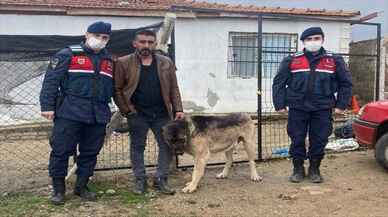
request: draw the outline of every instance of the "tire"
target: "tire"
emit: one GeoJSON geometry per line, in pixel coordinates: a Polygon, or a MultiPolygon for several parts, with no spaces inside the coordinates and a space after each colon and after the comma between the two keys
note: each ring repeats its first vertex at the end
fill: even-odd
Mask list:
{"type": "Polygon", "coordinates": [[[375,156],[377,163],[385,169],[388,170],[388,132],[381,137],[379,139],[376,144],[375,149],[375,156]]]}

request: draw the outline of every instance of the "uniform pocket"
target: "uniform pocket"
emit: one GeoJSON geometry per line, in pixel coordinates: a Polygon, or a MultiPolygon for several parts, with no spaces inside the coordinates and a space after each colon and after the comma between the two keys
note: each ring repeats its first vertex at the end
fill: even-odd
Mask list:
{"type": "Polygon", "coordinates": [[[52,149],[53,150],[57,153],[63,154],[65,151],[65,146],[66,142],[65,137],[66,139],[65,130],[65,126],[61,124],[55,124],[54,122],[54,125],[52,129],[51,134],[49,138],[49,143],[52,149]]]}
{"type": "Polygon", "coordinates": [[[334,94],[333,89],[333,84],[332,79],[333,81],[333,75],[328,73],[321,72],[317,72],[316,89],[316,94],[320,95],[329,96],[333,95],[334,94]]]}
{"type": "Polygon", "coordinates": [[[111,78],[107,77],[100,77],[102,78],[98,79],[98,84],[97,82],[96,88],[98,88],[98,96],[102,102],[110,102],[111,98],[112,96],[113,98],[113,81],[111,78]]]}
{"type": "Polygon", "coordinates": [[[306,73],[302,72],[298,72],[294,74],[293,75],[291,79],[290,86],[290,87],[293,91],[301,93],[303,93],[305,92],[307,87],[307,83],[308,77],[306,73]]]}
{"type": "Polygon", "coordinates": [[[91,85],[92,75],[86,74],[88,75],[74,75],[70,76],[68,86],[68,92],[72,94],[73,95],[83,97],[90,97],[91,95],[91,85]]]}

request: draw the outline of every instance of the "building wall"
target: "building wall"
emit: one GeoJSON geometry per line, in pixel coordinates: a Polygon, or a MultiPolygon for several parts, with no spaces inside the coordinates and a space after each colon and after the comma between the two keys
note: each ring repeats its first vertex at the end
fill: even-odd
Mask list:
{"type": "MultiPolygon", "coordinates": [[[[184,102],[185,110],[191,112],[223,113],[232,112],[257,112],[257,79],[227,79],[227,64],[229,32],[257,32],[257,23],[255,19],[234,18],[204,19],[198,19],[178,18],[176,25],[176,60],[178,70],[177,74],[184,102]]],[[[0,14],[0,34],[27,35],[79,35],[84,33],[87,26],[94,21],[101,20],[111,22],[114,29],[134,28],[152,24],[163,20],[158,18],[101,17],[79,16],[54,16],[32,15],[10,15],[0,14]]],[[[296,33],[300,35],[305,28],[312,26],[321,26],[326,33],[325,48],[337,52],[347,52],[350,38],[350,26],[347,24],[332,22],[298,22],[283,20],[265,20],[263,24],[263,32],[270,33],[296,33]]],[[[272,79],[262,79],[263,92],[262,101],[262,111],[272,111],[271,91],[272,79]]],[[[29,94],[35,95],[34,99],[38,100],[38,95],[40,86],[41,78],[33,79],[34,84],[27,82],[9,94],[18,96],[21,90],[31,86],[35,87],[34,91],[30,91],[29,94]]],[[[302,50],[302,45],[298,42],[298,49],[302,50]]]]}
{"type": "MultiPolygon", "coordinates": [[[[350,44],[350,52],[351,56],[349,62],[349,67],[352,75],[353,89],[353,94],[358,95],[359,99],[362,104],[375,100],[375,93],[376,87],[375,83],[376,77],[376,57],[360,56],[355,56],[355,54],[361,55],[363,54],[372,55],[376,55],[376,40],[364,40],[366,41],[361,41],[350,44]]],[[[388,66],[387,68],[388,60],[388,44],[383,42],[387,40],[383,39],[381,45],[381,56],[380,73],[379,82],[380,88],[379,93],[380,99],[386,98],[384,90],[388,90],[386,87],[388,83],[387,80],[388,66]]]]}
{"type": "MultiPolygon", "coordinates": [[[[257,108],[257,79],[227,79],[227,72],[228,32],[257,32],[257,22],[253,19],[229,19],[225,18],[216,20],[204,19],[197,19],[178,21],[176,27],[176,42],[177,46],[176,50],[177,64],[179,72],[178,74],[185,102],[187,106],[198,112],[222,113],[246,111],[251,112],[256,112],[257,108]]],[[[326,34],[325,48],[337,52],[348,52],[348,46],[350,38],[350,26],[342,23],[314,22],[274,21],[265,20],[263,24],[263,32],[270,33],[297,33],[299,36],[307,27],[316,26],[321,26],[326,34]]],[[[263,93],[262,98],[262,111],[272,111],[272,106],[271,91],[272,79],[262,79],[262,86],[263,93]]],[[[298,42],[298,50],[303,49],[302,45],[298,42]]]]}

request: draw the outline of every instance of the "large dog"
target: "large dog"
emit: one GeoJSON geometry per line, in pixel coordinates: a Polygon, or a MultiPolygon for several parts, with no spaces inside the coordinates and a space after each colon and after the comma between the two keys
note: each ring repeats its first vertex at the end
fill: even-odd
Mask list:
{"type": "Polygon", "coordinates": [[[225,116],[198,116],[186,117],[185,120],[177,120],[171,121],[163,127],[162,132],[164,139],[175,152],[177,154],[181,154],[186,153],[191,154],[194,158],[194,167],[191,181],[181,191],[188,193],[194,192],[197,188],[200,180],[204,174],[204,170],[211,153],[225,152],[226,159],[226,163],[222,172],[216,178],[227,178],[233,162],[233,151],[238,143],[243,143],[248,156],[250,171],[250,176],[251,180],[257,182],[263,179],[257,174],[255,161],[255,127],[253,122],[249,115],[244,113],[238,113],[225,116]]]}

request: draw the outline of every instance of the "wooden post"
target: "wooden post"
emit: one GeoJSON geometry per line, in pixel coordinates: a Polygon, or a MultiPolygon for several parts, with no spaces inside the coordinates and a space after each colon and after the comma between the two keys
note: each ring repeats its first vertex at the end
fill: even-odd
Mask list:
{"type": "Polygon", "coordinates": [[[169,13],[171,12],[167,13],[166,14],[163,23],[162,27],[159,30],[157,34],[157,49],[161,50],[167,53],[168,49],[168,42],[175,25],[176,15],[175,13],[169,13]]]}

